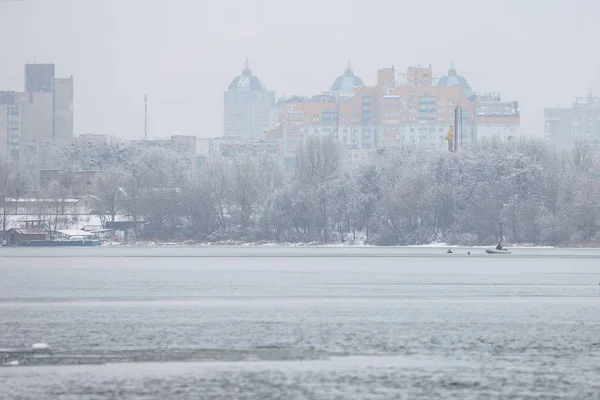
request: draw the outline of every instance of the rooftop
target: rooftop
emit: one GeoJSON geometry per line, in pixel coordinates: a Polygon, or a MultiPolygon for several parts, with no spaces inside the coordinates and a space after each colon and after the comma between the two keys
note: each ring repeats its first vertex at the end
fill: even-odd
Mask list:
{"type": "Polygon", "coordinates": [[[40,235],[46,235],[46,231],[42,228],[36,228],[38,227],[30,228],[24,228],[20,227],[18,228],[13,228],[9,229],[9,230],[21,235],[33,235],[31,234],[40,235]]]}
{"type": "Polygon", "coordinates": [[[257,77],[253,75],[249,63],[247,59],[244,66],[244,67],[240,76],[235,77],[232,81],[229,86],[229,90],[243,90],[258,91],[262,91],[266,90],[265,86],[263,85],[257,77]]]}
{"type": "Polygon", "coordinates": [[[437,87],[461,87],[463,91],[466,96],[470,96],[472,93],[472,89],[465,78],[459,75],[455,66],[454,61],[452,61],[447,75],[440,78],[437,83],[437,87]]]}
{"type": "Polygon", "coordinates": [[[361,78],[355,75],[349,59],[345,68],[344,73],[336,79],[331,87],[331,92],[347,92],[352,91],[354,87],[361,87],[365,86],[361,78]]]}

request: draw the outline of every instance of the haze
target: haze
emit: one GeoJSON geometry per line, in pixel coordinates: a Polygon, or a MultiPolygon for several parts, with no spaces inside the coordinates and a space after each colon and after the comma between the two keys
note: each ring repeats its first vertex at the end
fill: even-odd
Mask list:
{"type": "Polygon", "coordinates": [[[211,137],[223,135],[223,92],[249,59],[254,73],[277,95],[312,95],[326,89],[343,70],[346,60],[351,59],[355,71],[368,85],[375,83],[376,69],[393,65],[400,71],[413,64],[432,65],[437,76],[444,74],[453,58],[459,71],[477,92],[500,91],[504,99],[519,100],[522,133],[539,136],[543,131],[543,107],[568,106],[576,96],[584,96],[591,89],[600,93],[600,54],[588,44],[596,35],[595,21],[600,9],[600,4],[593,1],[544,1],[540,0],[518,1],[376,1],[362,2],[306,0],[300,3],[273,1],[242,2],[238,1],[203,2],[188,0],[27,0],[20,2],[0,1],[0,88],[22,90],[24,62],[55,62],[58,76],[75,76],[75,133],[106,133],[127,139],[143,137],[144,92],[149,94],[149,137],[183,134],[211,137]]]}

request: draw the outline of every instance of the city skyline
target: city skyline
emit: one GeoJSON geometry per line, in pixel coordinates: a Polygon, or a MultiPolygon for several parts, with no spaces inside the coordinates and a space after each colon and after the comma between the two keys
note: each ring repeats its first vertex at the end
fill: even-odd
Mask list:
{"type": "Polygon", "coordinates": [[[572,99],[589,90],[600,92],[600,57],[587,50],[573,38],[590,36],[593,32],[593,10],[600,7],[594,3],[580,1],[573,5],[533,1],[541,7],[522,8],[516,1],[499,2],[486,7],[474,1],[459,1],[453,7],[434,1],[423,4],[382,2],[367,8],[338,8],[335,1],[326,5],[308,2],[306,9],[290,15],[277,3],[238,10],[229,2],[210,9],[221,25],[215,25],[206,15],[207,7],[185,0],[169,5],[153,0],[144,3],[107,1],[101,5],[65,0],[51,2],[28,0],[24,2],[1,3],[0,34],[8,38],[11,32],[20,32],[19,40],[5,41],[0,46],[0,87],[7,90],[17,89],[22,81],[22,64],[29,62],[54,62],[59,76],[74,75],[77,80],[75,133],[108,133],[128,140],[143,137],[144,93],[149,95],[149,138],[183,134],[211,137],[218,136],[223,132],[222,96],[232,78],[238,75],[245,59],[249,59],[255,72],[267,87],[280,95],[313,95],[327,89],[348,58],[367,86],[375,84],[377,70],[394,64],[399,70],[414,64],[434,65],[436,75],[443,75],[453,58],[461,72],[478,92],[501,91],[504,98],[518,100],[522,117],[521,126],[524,133],[540,137],[544,129],[543,108],[569,105],[572,99]],[[324,26],[321,34],[303,28],[286,29],[303,20],[324,26]],[[28,35],[17,22],[25,20],[45,35],[28,35]],[[329,14],[331,21],[360,29],[333,29],[324,24],[329,14]],[[407,40],[416,29],[424,31],[418,40],[407,40]],[[500,24],[498,29],[488,28],[490,15],[500,24]],[[58,18],[64,18],[67,23],[56,26],[51,23],[58,18]],[[481,57],[482,48],[493,50],[488,57],[481,57]],[[194,23],[193,17],[200,14],[202,23],[194,23]],[[319,13],[309,12],[317,6],[319,13]],[[378,13],[383,5],[387,12],[378,13]],[[584,6],[589,12],[579,12],[584,6]]]}
{"type": "Polygon", "coordinates": [[[306,0],[299,2],[275,0],[0,0],[0,374],[2,398],[178,398],[235,399],[542,398],[588,399],[598,397],[600,261],[600,53],[592,46],[600,3],[592,0],[306,0]]]}

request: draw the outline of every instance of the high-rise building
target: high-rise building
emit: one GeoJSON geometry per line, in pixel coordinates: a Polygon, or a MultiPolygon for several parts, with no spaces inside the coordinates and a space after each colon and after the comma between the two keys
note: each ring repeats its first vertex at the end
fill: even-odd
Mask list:
{"type": "Polygon", "coordinates": [[[39,140],[51,140],[54,135],[54,92],[55,68],[53,64],[25,64],[25,82],[24,86],[25,90],[24,96],[20,96],[19,104],[21,109],[21,142],[35,142],[39,140]]]}
{"type": "Polygon", "coordinates": [[[54,141],[73,139],[73,78],[55,78],[55,64],[25,64],[25,93],[19,97],[19,103],[21,110],[21,142],[54,141]]]}
{"type": "Polygon", "coordinates": [[[285,104],[284,113],[282,124],[282,137],[284,145],[286,157],[295,157],[299,145],[304,141],[307,136],[328,136],[337,137],[338,129],[338,106],[334,96],[328,95],[322,95],[309,98],[292,98],[285,104]]]}
{"type": "Polygon", "coordinates": [[[25,92],[30,93],[53,93],[55,80],[55,64],[25,64],[25,92]]]}
{"type": "Polygon", "coordinates": [[[54,128],[54,114],[53,110],[54,106],[54,93],[50,92],[27,92],[19,95],[19,102],[21,117],[21,143],[28,142],[32,142],[52,140],[54,136],[53,132],[54,128]]]}
{"type": "Polygon", "coordinates": [[[262,134],[271,128],[269,125],[272,119],[272,110],[275,100],[275,92],[266,89],[257,76],[253,75],[247,60],[240,76],[234,78],[228,88],[224,93],[224,136],[230,138],[235,138],[243,140],[254,139],[260,138],[262,134]]]}
{"type": "Polygon", "coordinates": [[[571,108],[549,108],[544,110],[545,118],[545,136],[557,145],[563,146],[564,145],[569,146],[579,141],[598,146],[600,143],[600,98],[594,97],[590,89],[587,97],[579,97],[573,103],[571,108]]]}
{"type": "Polygon", "coordinates": [[[20,129],[21,131],[20,116],[20,108],[18,104],[18,97],[16,92],[5,92],[0,92],[0,156],[3,156],[12,161],[18,160],[19,151],[20,129]]]}
{"type": "Polygon", "coordinates": [[[363,105],[363,96],[357,96],[357,92],[366,89],[361,78],[355,74],[350,62],[348,61],[343,73],[335,79],[329,89],[322,94],[306,98],[295,97],[288,100],[284,105],[282,116],[281,132],[285,151],[285,156],[289,159],[295,157],[299,145],[309,136],[329,136],[339,138],[347,147],[358,148],[362,143],[363,105]]]}
{"type": "Polygon", "coordinates": [[[59,140],[68,140],[72,139],[74,134],[73,130],[74,122],[74,98],[73,77],[68,78],[56,78],[54,88],[54,135],[53,137],[59,140]]]}
{"type": "Polygon", "coordinates": [[[434,82],[431,66],[426,67],[414,66],[407,69],[405,82],[401,84],[378,84],[379,106],[379,123],[381,127],[381,139],[379,143],[381,147],[416,147],[434,149],[443,149],[447,147],[446,137],[450,127],[454,125],[455,111],[459,106],[459,146],[470,145],[474,139],[474,119],[475,97],[465,78],[457,73],[456,67],[452,64],[447,74],[434,82]]]}
{"type": "Polygon", "coordinates": [[[286,102],[282,119],[282,133],[286,157],[291,158],[295,157],[298,146],[307,136],[328,136],[338,138],[345,149],[376,148],[379,139],[378,116],[378,92],[376,88],[365,86],[363,80],[355,74],[349,60],[343,74],[336,78],[328,91],[321,95],[314,96],[310,98],[292,98],[286,102]]]}

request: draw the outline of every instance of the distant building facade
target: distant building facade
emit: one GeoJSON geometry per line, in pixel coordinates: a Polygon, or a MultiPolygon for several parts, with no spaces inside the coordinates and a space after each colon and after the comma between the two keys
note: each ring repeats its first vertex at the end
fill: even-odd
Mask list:
{"type": "Polygon", "coordinates": [[[173,152],[191,161],[195,160],[197,151],[197,140],[196,136],[182,135],[174,135],[167,139],[132,140],[130,144],[136,147],[145,148],[158,148],[173,152]]]}
{"type": "Polygon", "coordinates": [[[215,157],[226,159],[242,158],[263,159],[267,158],[275,161],[281,165],[283,162],[283,149],[279,140],[271,140],[270,138],[246,140],[242,141],[225,138],[203,138],[198,140],[198,157],[202,160],[215,157]]]}
{"type": "Polygon", "coordinates": [[[275,92],[267,90],[258,77],[252,74],[248,61],[247,61],[240,76],[234,78],[228,88],[224,93],[224,137],[233,138],[240,140],[259,139],[263,133],[270,128],[269,124],[276,118],[272,114],[275,103],[275,92]]]}
{"type": "Polygon", "coordinates": [[[600,146],[600,98],[594,97],[591,90],[587,97],[581,97],[576,99],[573,103],[571,108],[549,108],[544,110],[545,120],[545,135],[547,139],[560,146],[567,146],[575,144],[577,142],[582,142],[596,146],[600,146]]]}
{"type": "Polygon", "coordinates": [[[475,116],[476,126],[474,132],[474,142],[492,139],[498,139],[502,141],[514,141],[520,134],[520,114],[517,101],[502,101],[500,93],[485,93],[487,94],[477,95],[477,99],[475,109],[475,116]]]}
{"type": "Polygon", "coordinates": [[[471,146],[478,141],[494,137],[503,140],[512,140],[519,134],[520,118],[517,101],[501,101],[500,94],[476,94],[465,78],[459,74],[453,62],[446,75],[437,79],[433,76],[432,67],[408,67],[402,83],[397,80],[395,67],[380,69],[377,74],[377,83],[373,86],[366,86],[361,78],[356,75],[348,61],[344,73],[335,80],[329,91],[309,98],[291,98],[285,102],[281,120],[281,139],[284,144],[286,159],[294,158],[299,145],[309,136],[329,136],[337,138],[344,149],[353,152],[346,160],[366,160],[372,155],[372,151],[360,151],[388,147],[406,147],[443,150],[448,148],[446,138],[451,127],[457,131],[458,148],[471,146]],[[455,124],[455,115],[460,119],[455,124]]]}
{"type": "Polygon", "coordinates": [[[74,90],[73,77],[67,78],[55,78],[54,95],[54,126],[53,137],[59,140],[72,140],[74,136],[74,90]]]}

